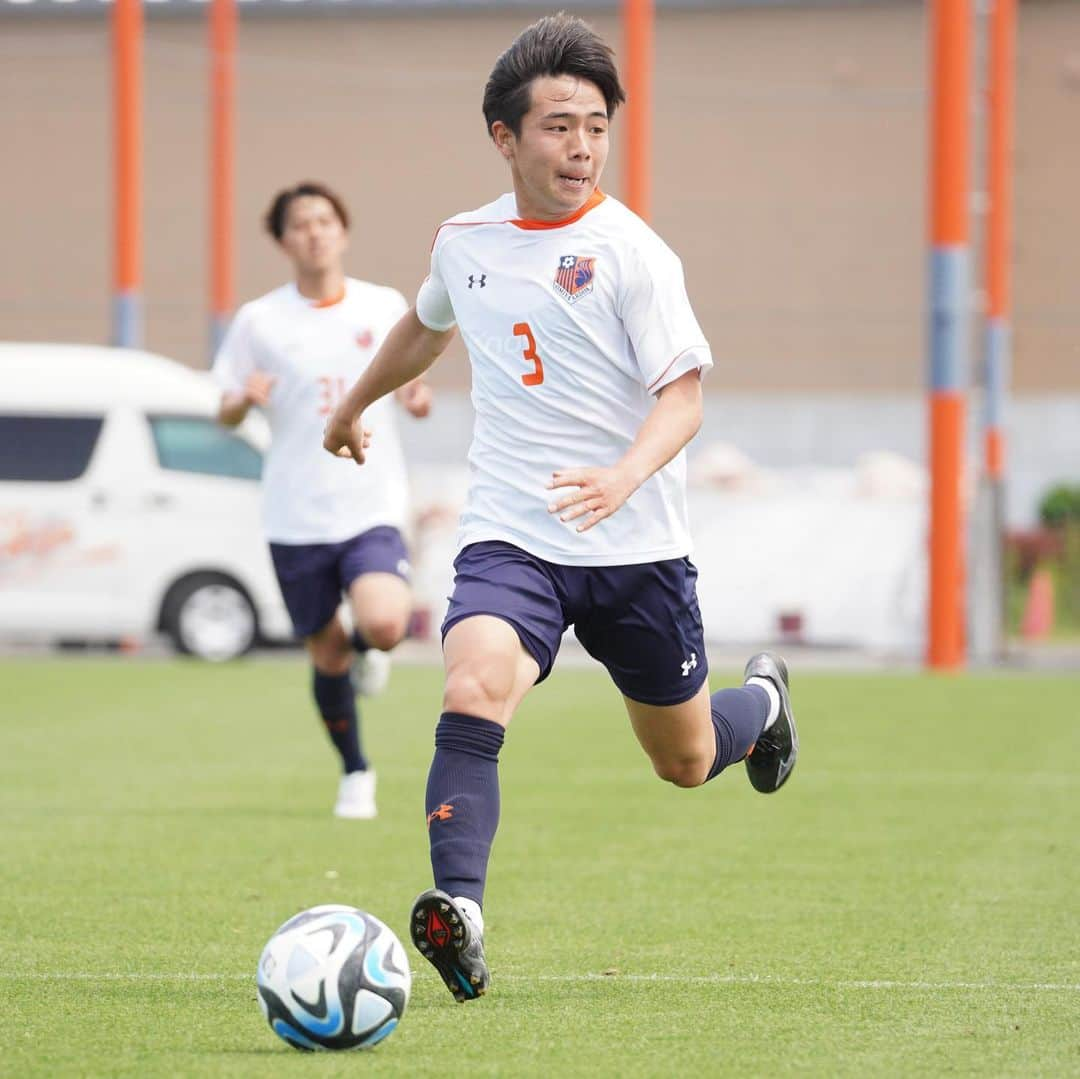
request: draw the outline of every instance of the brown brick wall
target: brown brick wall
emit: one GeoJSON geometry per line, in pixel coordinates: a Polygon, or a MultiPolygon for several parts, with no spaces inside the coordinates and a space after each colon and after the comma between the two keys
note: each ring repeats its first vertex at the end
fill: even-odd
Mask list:
{"type": "MultiPolygon", "coordinates": [[[[720,364],[710,389],[914,390],[924,384],[926,29],[921,5],[898,3],[864,8],[661,13],[657,39],[654,224],[685,261],[691,294],[720,364]]],[[[443,217],[489,200],[509,184],[504,167],[488,144],[479,110],[480,90],[492,62],[527,18],[520,14],[243,19],[238,60],[237,293],[242,300],[280,283],[288,267],[260,231],[259,215],[275,188],[303,177],[322,178],[342,189],[357,219],[349,271],[395,285],[411,296],[424,273],[431,232],[443,217]]],[[[8,211],[0,272],[0,339],[104,341],[109,335],[110,256],[109,39],[104,17],[0,22],[0,130],[8,211]]],[[[1032,392],[1080,387],[1080,3],[1035,0],[1022,4],[1019,56],[1015,293],[1015,388],[1032,392]]],[[[147,26],[145,274],[147,346],[193,364],[207,361],[207,62],[203,21],[153,18],[147,26]]],[[[464,385],[464,358],[455,352],[440,364],[438,383],[464,385]]],[[[605,186],[615,195],[620,189],[617,122],[615,147],[605,186]]],[[[609,15],[593,21],[615,43],[618,21],[609,15]]]]}

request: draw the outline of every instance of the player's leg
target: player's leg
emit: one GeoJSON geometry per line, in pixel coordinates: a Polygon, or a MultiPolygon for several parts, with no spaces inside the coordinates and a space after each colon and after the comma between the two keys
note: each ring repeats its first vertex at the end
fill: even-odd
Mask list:
{"type": "Polygon", "coordinates": [[[514,628],[497,617],[477,615],[457,623],[448,631],[444,644],[446,675],[442,714],[435,732],[435,751],[426,788],[426,810],[434,888],[421,894],[414,903],[409,927],[416,947],[436,968],[459,1003],[483,995],[490,981],[483,951],[483,902],[489,856],[498,824],[500,809],[498,760],[509,718],[539,676],[539,664],[526,652],[514,628]]]}
{"type": "Polygon", "coordinates": [[[488,862],[498,823],[500,806],[498,760],[507,724],[529,689],[551,669],[564,626],[560,602],[541,562],[508,544],[483,542],[465,549],[456,561],[455,589],[444,627],[445,690],[426,793],[426,812],[435,889],[420,894],[411,913],[411,935],[418,949],[434,965],[457,1000],[472,1000],[487,990],[488,976],[483,954],[483,905],[488,862]]]}
{"type": "Polygon", "coordinates": [[[745,759],[762,732],[769,713],[769,697],[760,686],[747,686],[710,693],[707,685],[703,684],[692,699],[673,705],[653,705],[623,696],[635,733],[659,777],[682,787],[696,787],[713,778],[731,764],[745,759]]]}
{"type": "Polygon", "coordinates": [[[370,819],[376,816],[375,789],[376,775],[362,749],[359,715],[351,669],[353,654],[349,636],[335,608],[329,621],[317,632],[305,638],[305,646],[313,665],[312,689],[316,704],[328,735],[342,761],[342,774],[334,809],[335,816],[347,819],[370,819]]]}
{"type": "Polygon", "coordinates": [[[348,596],[353,619],[352,645],[356,653],[353,674],[356,691],[362,696],[374,696],[383,691],[389,679],[390,663],[387,653],[404,639],[412,609],[412,596],[409,583],[410,569],[406,547],[399,530],[388,526],[378,526],[340,545],[339,570],[342,591],[348,596]]]}
{"type": "Polygon", "coordinates": [[[591,591],[598,603],[575,628],[587,649],[605,664],[624,697],[635,733],[659,776],[682,787],[694,787],[712,779],[731,764],[744,759],[754,788],[766,792],[778,789],[790,772],[798,746],[787,689],[787,667],[764,652],[747,664],[744,685],[709,694],[702,624],[696,596],[696,570],[687,558],[634,567],[616,567],[594,571],[591,591]]]}
{"type": "Polygon", "coordinates": [[[295,545],[271,543],[271,556],[284,600],[296,633],[303,641],[312,665],[312,692],[318,711],[328,735],[342,762],[342,773],[335,810],[336,815],[360,818],[375,815],[373,780],[360,744],[359,724],[350,669],[352,654],[350,642],[337,613],[340,597],[336,544],[295,545]]]}

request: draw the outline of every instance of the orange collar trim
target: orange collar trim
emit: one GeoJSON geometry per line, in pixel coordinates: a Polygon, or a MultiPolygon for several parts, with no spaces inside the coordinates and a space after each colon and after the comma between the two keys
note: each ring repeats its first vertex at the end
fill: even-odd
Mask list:
{"type": "Polygon", "coordinates": [[[561,228],[574,223],[579,220],[587,213],[600,204],[606,197],[598,187],[586,202],[573,215],[558,221],[550,222],[527,219],[511,219],[510,223],[519,228],[526,230],[545,230],[561,228]]]}
{"type": "Polygon", "coordinates": [[[325,309],[336,305],[342,302],[346,296],[346,289],[344,286],[339,294],[329,298],[315,301],[311,300],[307,300],[311,307],[317,309],[325,309]]]}

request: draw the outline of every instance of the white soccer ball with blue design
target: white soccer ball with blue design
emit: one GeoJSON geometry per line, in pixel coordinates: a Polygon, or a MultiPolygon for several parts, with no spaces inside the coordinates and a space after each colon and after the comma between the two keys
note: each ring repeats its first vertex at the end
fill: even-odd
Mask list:
{"type": "Polygon", "coordinates": [[[338,1050],[371,1048],[394,1031],[405,1010],[411,987],[411,977],[404,950],[396,935],[378,919],[365,912],[348,906],[324,905],[299,913],[284,923],[269,940],[258,962],[257,985],[260,1006],[273,1031],[294,1048],[305,1050],[338,1050]]]}

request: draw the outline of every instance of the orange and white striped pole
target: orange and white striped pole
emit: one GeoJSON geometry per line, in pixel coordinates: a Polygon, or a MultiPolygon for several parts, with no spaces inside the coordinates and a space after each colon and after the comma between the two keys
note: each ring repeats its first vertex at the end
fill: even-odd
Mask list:
{"type": "Polygon", "coordinates": [[[1013,118],[1016,0],[993,0],[988,15],[985,103],[987,107],[986,159],[987,214],[984,236],[985,289],[986,301],[982,364],[982,466],[973,521],[970,603],[971,656],[978,662],[994,662],[1004,655],[1006,640],[1006,589],[1004,547],[1005,518],[1005,411],[1010,362],[1010,273],[1013,118]]]}
{"type": "Polygon", "coordinates": [[[142,344],[143,328],[142,305],[142,49],[143,23],[142,0],[114,0],[112,15],[114,194],[114,215],[112,344],[125,347],[137,347],[142,344]]]}
{"type": "Polygon", "coordinates": [[[235,84],[236,0],[211,0],[209,15],[209,37],[211,64],[210,233],[210,333],[211,362],[224,336],[234,304],[233,217],[234,195],[234,108],[235,84]]]}
{"type": "Polygon", "coordinates": [[[1010,370],[1011,246],[1012,163],[1013,156],[1016,0],[995,0],[990,22],[988,109],[989,115],[987,180],[989,199],[986,240],[987,315],[984,364],[985,412],[983,456],[985,475],[996,484],[1002,484],[1005,468],[1004,409],[1010,370]]]}
{"type": "Polygon", "coordinates": [[[623,20],[627,101],[626,114],[624,164],[624,187],[626,205],[646,221],[651,214],[651,180],[654,38],[654,0],[623,0],[623,20]]]}
{"type": "Polygon", "coordinates": [[[931,486],[930,509],[930,554],[927,663],[934,669],[956,669],[965,661],[964,593],[965,579],[963,495],[971,280],[968,213],[970,156],[969,117],[972,39],[970,0],[931,0],[932,85],[931,89],[930,296],[929,422],[931,486]]]}

